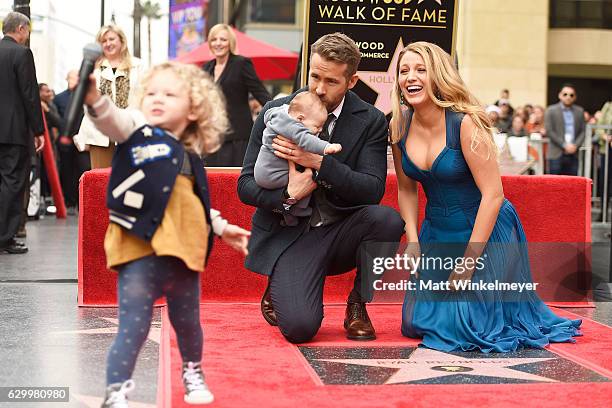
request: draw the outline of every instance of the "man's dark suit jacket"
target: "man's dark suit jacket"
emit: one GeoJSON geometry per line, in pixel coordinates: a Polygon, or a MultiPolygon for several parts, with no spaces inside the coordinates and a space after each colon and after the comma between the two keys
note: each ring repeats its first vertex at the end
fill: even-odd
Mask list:
{"type": "MultiPolygon", "coordinates": [[[[386,119],[382,112],[362,100],[350,90],[346,95],[342,111],[336,122],[332,136],[332,142],[342,144],[342,151],[338,154],[324,156],[316,181],[319,188],[323,188],[330,204],[339,211],[349,214],[364,206],[378,204],[384,195],[387,170],[387,144],[388,128],[386,119]]],[[[288,103],[296,94],[272,101],[264,106],[253,127],[242,171],[238,181],[238,193],[241,201],[248,205],[258,207],[252,218],[252,233],[249,243],[249,253],[245,265],[248,269],[261,274],[270,275],[277,261],[284,251],[298,239],[308,228],[309,218],[302,218],[298,226],[292,227],[281,226],[280,222],[284,209],[282,203],[284,189],[266,190],[257,185],[254,178],[254,167],[262,142],[262,134],[265,127],[263,120],[265,112],[270,108],[288,103]]],[[[312,248],[317,251],[324,251],[324,248],[312,248]]]]}
{"type": "Polygon", "coordinates": [[[33,144],[33,137],[44,133],[41,105],[33,55],[30,49],[17,43],[13,38],[6,36],[0,41],[0,144],[7,144],[29,146],[33,144]]]}
{"type": "MultiPolygon", "coordinates": [[[[272,99],[270,95],[265,88],[257,76],[251,60],[242,56],[230,54],[225,68],[217,81],[225,96],[229,122],[232,130],[225,136],[225,141],[240,140],[248,140],[253,124],[252,116],[248,102],[248,96],[249,92],[260,102],[262,106],[272,99]]],[[[204,65],[203,70],[210,74],[214,79],[214,71],[216,64],[216,60],[214,59],[204,65]]]]}
{"type": "MultiPolygon", "coordinates": [[[[70,104],[72,96],[72,91],[69,89],[67,89],[56,95],[53,101],[57,108],[59,114],[62,119],[62,127],[60,128],[60,132],[62,135],[71,137],[75,135],[66,135],[66,131],[65,127],[67,119],[68,108],[70,104]]],[[[84,113],[82,112],[80,117],[77,120],[78,123],[81,123],[84,113]]]]}
{"type": "Polygon", "coordinates": [[[70,100],[72,92],[68,89],[66,89],[55,96],[53,101],[56,106],[61,117],[65,118],[70,100]]]}

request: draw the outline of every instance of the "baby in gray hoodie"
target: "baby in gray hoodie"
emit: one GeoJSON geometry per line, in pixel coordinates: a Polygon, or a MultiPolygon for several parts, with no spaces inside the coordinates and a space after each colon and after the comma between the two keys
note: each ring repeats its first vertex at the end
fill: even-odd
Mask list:
{"type": "MultiPolygon", "coordinates": [[[[272,146],[274,138],[278,135],[286,137],[306,151],[321,155],[333,154],[341,151],[341,145],[320,139],[318,136],[327,119],[327,111],[324,105],[316,94],[305,91],[295,96],[289,105],[284,105],[268,109],[263,117],[266,127],[262,136],[262,145],[254,169],[255,182],[261,187],[268,189],[277,189],[287,186],[289,168],[286,160],[276,156],[272,146]]],[[[286,225],[291,226],[297,225],[297,217],[309,216],[312,210],[308,205],[310,197],[309,196],[302,199],[290,208],[289,212],[285,214],[284,219],[286,225]]]]}

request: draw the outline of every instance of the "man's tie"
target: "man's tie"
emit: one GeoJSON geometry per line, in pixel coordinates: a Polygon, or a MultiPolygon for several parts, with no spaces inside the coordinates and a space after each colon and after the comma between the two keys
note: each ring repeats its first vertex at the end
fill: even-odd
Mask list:
{"type": "Polygon", "coordinates": [[[325,122],[319,135],[319,138],[326,141],[330,141],[330,137],[329,127],[332,122],[336,119],[335,115],[333,113],[329,113],[326,122],[325,122]]]}
{"type": "MultiPolygon", "coordinates": [[[[325,220],[329,217],[322,217],[321,213],[325,213],[327,212],[324,207],[326,203],[326,198],[323,191],[321,189],[317,188],[313,193],[311,198],[313,211],[311,217],[310,224],[313,228],[325,224],[325,220]]],[[[332,121],[336,119],[335,115],[333,113],[329,113],[326,121],[319,135],[319,138],[326,141],[330,141],[331,137],[329,130],[329,127],[332,121]]]]}

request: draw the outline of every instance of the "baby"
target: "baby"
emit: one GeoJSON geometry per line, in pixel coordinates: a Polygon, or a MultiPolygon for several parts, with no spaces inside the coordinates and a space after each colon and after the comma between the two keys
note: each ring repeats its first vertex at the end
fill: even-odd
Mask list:
{"type": "MultiPolygon", "coordinates": [[[[321,132],[328,116],[325,106],[316,94],[305,91],[295,96],[289,105],[285,104],[281,106],[268,109],[263,116],[266,127],[263,133],[262,144],[254,169],[255,182],[261,187],[268,189],[277,189],[287,186],[289,169],[287,161],[276,156],[272,146],[274,138],[279,135],[287,138],[306,151],[321,155],[333,154],[341,151],[341,145],[320,139],[317,135],[321,132]]],[[[289,226],[297,225],[297,217],[303,217],[311,215],[311,209],[308,205],[310,196],[308,196],[297,202],[284,217],[285,224],[289,226]]]]}

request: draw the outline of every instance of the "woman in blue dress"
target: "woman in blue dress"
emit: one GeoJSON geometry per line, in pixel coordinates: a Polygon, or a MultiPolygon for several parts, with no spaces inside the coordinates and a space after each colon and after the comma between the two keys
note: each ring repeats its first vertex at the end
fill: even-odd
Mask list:
{"type": "Polygon", "coordinates": [[[403,305],[402,334],[408,337],[422,337],[422,346],[444,351],[511,352],[523,347],[543,348],[552,342],[572,342],[579,333],[580,320],[570,320],[556,316],[542,301],[533,290],[505,290],[493,284],[501,283],[532,284],[531,275],[524,231],[514,207],[504,196],[491,124],[482,106],[468,90],[448,54],[436,45],[425,42],[415,42],[406,47],[399,56],[392,99],[393,117],[391,124],[391,138],[399,190],[398,197],[400,212],[406,224],[407,255],[422,262],[414,274],[415,290],[408,290],[403,305]],[[421,183],[427,197],[426,215],[419,234],[417,230],[418,217],[417,183],[421,183]],[[476,283],[492,284],[484,288],[470,290],[461,285],[476,283]]]}

